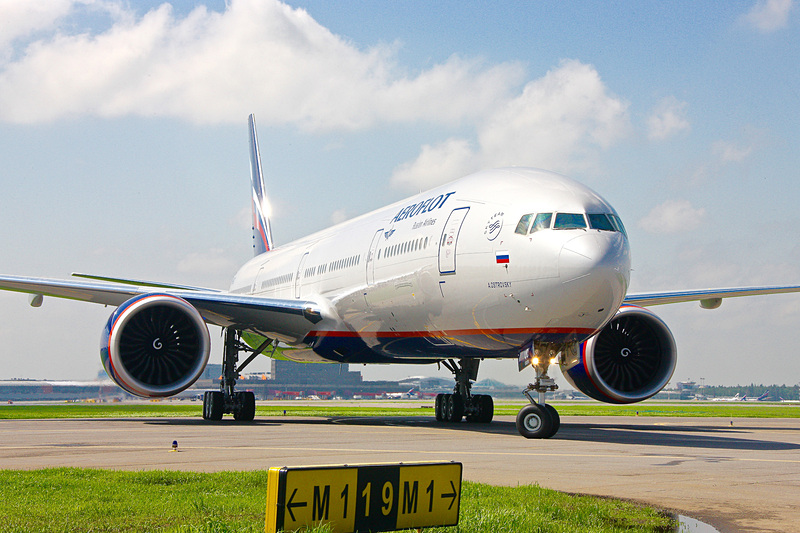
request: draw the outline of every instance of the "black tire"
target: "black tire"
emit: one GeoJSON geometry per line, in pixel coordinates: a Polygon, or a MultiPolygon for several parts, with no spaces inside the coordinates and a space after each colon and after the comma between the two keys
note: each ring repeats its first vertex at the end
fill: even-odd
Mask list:
{"type": "Polygon", "coordinates": [[[548,404],[544,404],[543,406],[549,413],[551,417],[552,422],[552,426],[550,434],[545,438],[549,438],[555,435],[558,431],[560,427],[560,417],[556,409],[552,405],[548,404]]]}
{"type": "Polygon", "coordinates": [[[492,421],[494,408],[492,396],[488,395],[481,395],[480,412],[480,417],[478,422],[485,423],[489,423],[492,421]]]}
{"type": "Polygon", "coordinates": [[[236,405],[234,409],[234,419],[238,421],[253,421],[255,414],[255,396],[252,391],[236,392],[235,395],[235,401],[236,405]]]}
{"type": "Polygon", "coordinates": [[[476,423],[490,423],[493,417],[493,401],[491,396],[487,395],[474,395],[471,397],[472,407],[471,412],[466,417],[467,422],[476,423]]]}
{"type": "Polygon", "coordinates": [[[203,404],[203,418],[207,420],[213,420],[217,421],[222,419],[224,408],[224,396],[222,392],[216,391],[207,391],[204,393],[203,404]]]}
{"type": "Polygon", "coordinates": [[[516,418],[516,426],[519,432],[523,437],[531,439],[536,438],[550,438],[551,434],[553,422],[549,411],[538,404],[530,404],[521,409],[516,418]]]}
{"type": "Polygon", "coordinates": [[[464,413],[464,406],[463,401],[460,395],[456,394],[450,394],[448,399],[449,409],[449,415],[448,421],[455,423],[461,421],[463,417],[464,413]]]}
{"type": "Polygon", "coordinates": [[[480,399],[481,395],[472,395],[470,399],[471,404],[469,408],[465,408],[466,413],[464,417],[467,423],[475,423],[480,421],[481,411],[480,399]]]}
{"type": "Polygon", "coordinates": [[[437,394],[435,398],[435,419],[439,422],[444,421],[443,406],[444,401],[443,400],[444,394],[437,394]]]}
{"type": "Polygon", "coordinates": [[[441,411],[442,421],[449,422],[452,415],[452,405],[451,394],[442,394],[441,405],[441,411]]]}

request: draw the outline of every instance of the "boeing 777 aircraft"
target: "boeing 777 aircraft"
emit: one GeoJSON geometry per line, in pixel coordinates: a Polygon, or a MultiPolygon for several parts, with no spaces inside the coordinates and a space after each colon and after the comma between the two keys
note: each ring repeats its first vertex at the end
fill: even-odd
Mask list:
{"type": "Polygon", "coordinates": [[[227,291],[78,274],[75,280],[61,280],[0,276],[1,289],[30,293],[30,304],[40,306],[45,295],[116,306],[102,333],[101,359],[108,374],[122,389],[142,397],[164,397],[179,393],[197,381],[208,361],[210,347],[207,323],[223,327],[225,334],[221,388],[204,394],[203,418],[216,421],[229,412],[238,420],[254,419],[255,395],[234,390],[239,373],[255,356],[281,354],[297,361],[349,363],[443,363],[455,376],[454,392],[436,396],[436,420],[444,422],[491,422],[493,415],[492,397],[470,393],[484,358],[513,358],[535,370],[535,380],[523,392],[530,401],[517,415],[517,429],[526,438],[549,438],[559,430],[559,415],[544,397],[557,388],[547,369],[557,363],[572,386],[597,400],[610,403],[635,403],[653,396],[669,382],[676,364],[676,346],[668,326],[646,306],[698,300],[703,308],[717,308],[723,298],[800,291],[800,286],[715,289],[627,295],[630,276],[630,249],[623,224],[613,207],[594,191],[564,176],[536,169],[508,168],[479,172],[279,247],[273,245],[254,117],[249,119],[254,246],[256,256],[240,268],[227,291]],[[241,352],[251,355],[239,365],[241,352]]]}

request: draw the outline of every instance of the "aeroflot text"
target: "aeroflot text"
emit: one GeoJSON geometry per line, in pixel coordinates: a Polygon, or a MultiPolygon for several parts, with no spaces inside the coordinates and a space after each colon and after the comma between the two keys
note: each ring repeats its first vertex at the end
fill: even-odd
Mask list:
{"type": "Polygon", "coordinates": [[[413,204],[402,209],[390,222],[398,222],[422,213],[426,213],[442,207],[449,197],[455,193],[455,191],[442,195],[436,196],[419,203],[413,204]]]}

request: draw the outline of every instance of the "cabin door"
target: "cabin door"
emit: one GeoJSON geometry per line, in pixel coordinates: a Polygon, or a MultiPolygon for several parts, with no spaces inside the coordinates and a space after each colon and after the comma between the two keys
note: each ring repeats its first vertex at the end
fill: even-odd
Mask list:
{"type": "Polygon", "coordinates": [[[295,278],[295,298],[300,298],[301,290],[301,283],[302,285],[304,271],[303,270],[307,259],[309,255],[309,252],[306,252],[302,257],[299,263],[297,271],[295,278]]]}
{"type": "Polygon", "coordinates": [[[439,272],[443,275],[456,273],[456,251],[459,234],[465,218],[469,210],[469,206],[455,209],[451,212],[443,229],[439,245],[439,254],[438,258],[439,266],[439,272]]]}
{"type": "Polygon", "coordinates": [[[377,258],[377,249],[383,233],[383,228],[380,228],[375,234],[371,242],[367,256],[366,267],[366,281],[368,286],[373,285],[375,280],[375,265],[377,258]]]}

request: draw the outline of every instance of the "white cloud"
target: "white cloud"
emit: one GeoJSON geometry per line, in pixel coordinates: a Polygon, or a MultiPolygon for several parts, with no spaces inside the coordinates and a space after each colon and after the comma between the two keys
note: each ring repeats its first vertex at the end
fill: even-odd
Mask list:
{"type": "Polygon", "coordinates": [[[230,225],[238,230],[251,229],[253,225],[252,208],[250,205],[244,205],[228,220],[229,225],[230,225]]]}
{"type": "Polygon", "coordinates": [[[712,147],[712,151],[721,163],[740,162],[747,158],[752,151],[752,146],[740,147],[732,143],[723,141],[716,141],[712,147]]]}
{"type": "Polygon", "coordinates": [[[696,228],[701,224],[706,213],[705,208],[694,208],[688,200],[668,200],[663,203],[653,208],[644,218],[639,221],[639,226],[649,233],[668,234],[688,231],[696,228]]]}
{"type": "Polygon", "coordinates": [[[340,209],[334,211],[331,215],[331,221],[333,225],[341,223],[345,221],[349,218],[345,209],[340,209]]]}
{"type": "Polygon", "coordinates": [[[56,21],[68,13],[72,4],[72,0],[54,0],[49,2],[16,2],[6,1],[0,2],[0,55],[5,56],[10,52],[8,48],[15,39],[43,30],[52,28],[56,21]]]}
{"type": "Polygon", "coordinates": [[[651,140],[663,140],[676,134],[682,131],[689,130],[691,126],[686,116],[688,103],[677,100],[675,97],[672,96],[662,99],[656,106],[647,120],[648,136],[651,140]]]}
{"type": "MultiPolygon", "coordinates": [[[[479,61],[454,57],[411,76],[396,65],[394,49],[383,45],[363,50],[320,25],[303,9],[294,9],[276,1],[232,0],[220,14],[199,6],[183,18],[175,17],[168,3],[139,16],[118,3],[108,3],[113,22],[107,30],[94,33],[70,33],[71,27],[58,27],[57,16],[66,14],[64,8],[49,17],[50,34],[7,56],[0,66],[0,120],[24,123],[49,121],[72,115],[116,116],[135,115],[178,117],[197,122],[236,122],[252,110],[258,114],[260,123],[292,123],[307,129],[363,128],[382,121],[426,121],[451,124],[480,117],[522,80],[522,66],[510,63],[487,67],[479,61]]],[[[37,29],[32,22],[15,23],[15,37],[37,29]]],[[[74,17],[91,8],[77,1],[67,11],[74,17]]]]}
{"type": "Polygon", "coordinates": [[[630,125],[627,112],[627,103],[609,94],[597,71],[590,65],[572,60],[564,62],[541,78],[527,83],[521,94],[505,101],[479,126],[476,145],[465,139],[450,139],[438,145],[424,147],[416,160],[400,165],[393,174],[392,183],[396,186],[412,189],[425,188],[457,178],[467,173],[481,168],[512,165],[527,165],[566,172],[588,166],[599,149],[607,148],[628,133],[630,125]]]}
{"type": "Polygon", "coordinates": [[[427,188],[437,184],[446,182],[466,174],[476,169],[476,157],[468,141],[461,139],[449,139],[435,146],[425,145],[416,160],[402,164],[393,173],[391,180],[392,184],[397,187],[411,190],[427,188]]]}
{"type": "Polygon", "coordinates": [[[742,16],[741,20],[747,25],[762,33],[770,33],[786,27],[788,24],[789,13],[793,7],[793,0],[759,0],[747,14],[742,16]]]}

